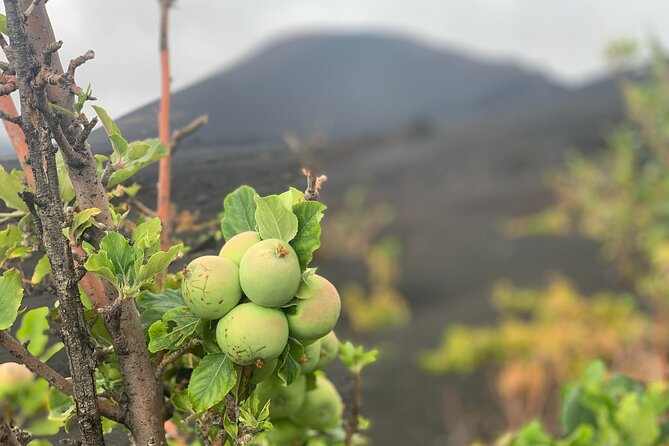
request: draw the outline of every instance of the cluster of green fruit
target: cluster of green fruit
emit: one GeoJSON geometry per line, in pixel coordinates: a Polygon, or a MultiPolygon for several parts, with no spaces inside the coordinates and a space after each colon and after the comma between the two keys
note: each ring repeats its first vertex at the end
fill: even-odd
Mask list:
{"type": "Polygon", "coordinates": [[[182,285],[183,298],[192,312],[201,318],[218,321],[216,327],[216,339],[219,346],[232,362],[241,366],[254,366],[250,379],[251,384],[256,385],[256,393],[263,402],[270,400],[270,416],[273,421],[282,420],[279,424],[292,425],[295,429],[282,428],[273,430],[271,435],[296,431],[304,431],[308,428],[322,430],[332,427],[340,420],[343,407],[341,399],[333,384],[321,374],[310,381],[309,387],[305,376],[325,366],[335,358],[338,350],[338,340],[332,330],[340,316],[341,302],[337,290],[329,281],[311,271],[302,273],[298,257],[289,243],[279,239],[261,239],[259,232],[247,231],[230,238],[221,250],[219,256],[204,256],[194,259],[186,268],[182,285]],[[276,372],[282,354],[287,348],[290,337],[304,345],[304,355],[299,359],[301,375],[287,386],[276,372]]]}

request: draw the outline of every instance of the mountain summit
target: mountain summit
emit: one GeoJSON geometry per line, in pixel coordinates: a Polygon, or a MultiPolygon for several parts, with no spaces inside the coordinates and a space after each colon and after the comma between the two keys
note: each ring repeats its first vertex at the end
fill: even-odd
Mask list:
{"type": "MultiPolygon", "coordinates": [[[[458,118],[511,107],[516,108],[548,97],[561,89],[541,76],[511,65],[477,60],[456,52],[440,49],[403,37],[373,34],[340,34],[330,33],[289,37],[263,48],[230,69],[222,70],[203,80],[174,94],[172,99],[173,127],[180,127],[201,113],[209,114],[211,124],[200,130],[192,140],[192,144],[242,143],[251,141],[270,142],[278,141],[285,132],[290,131],[300,134],[317,129],[324,131],[331,138],[338,139],[391,129],[416,121],[444,124],[458,118]]],[[[155,136],[158,102],[153,102],[121,118],[118,123],[127,138],[134,139],[155,136]]]]}

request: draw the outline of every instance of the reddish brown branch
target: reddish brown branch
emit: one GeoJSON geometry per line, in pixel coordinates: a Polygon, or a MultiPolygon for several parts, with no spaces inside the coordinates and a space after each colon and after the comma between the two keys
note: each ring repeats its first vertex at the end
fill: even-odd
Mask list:
{"type": "MultiPolygon", "coordinates": [[[[160,26],[160,56],[161,78],[161,97],[158,118],[159,137],[166,147],[170,148],[170,66],[168,42],[169,9],[173,1],[169,0],[160,0],[161,11],[160,26]]],[[[172,226],[171,217],[171,156],[169,153],[159,161],[159,169],[157,207],[157,213],[162,222],[161,245],[162,250],[168,250],[172,226]]]]}

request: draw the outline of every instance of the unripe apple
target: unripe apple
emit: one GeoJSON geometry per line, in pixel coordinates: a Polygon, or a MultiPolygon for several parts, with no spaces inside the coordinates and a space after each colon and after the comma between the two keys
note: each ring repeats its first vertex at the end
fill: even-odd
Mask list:
{"type": "Polygon", "coordinates": [[[301,272],[298,258],[292,247],[287,242],[277,239],[267,239],[255,244],[246,251],[241,260],[239,270],[240,283],[243,291],[252,302],[267,307],[279,307],[285,304],[295,296],[301,280],[301,272]]]}
{"type": "Polygon", "coordinates": [[[326,378],[319,375],[316,379],[316,387],[312,390],[307,391],[302,406],[290,417],[296,424],[322,431],[332,427],[336,424],[342,415],[343,411],[343,404],[341,398],[334,385],[326,378]]]}
{"type": "Polygon", "coordinates": [[[302,374],[290,384],[286,386],[278,376],[274,375],[257,386],[255,390],[260,402],[261,408],[269,399],[270,403],[270,419],[277,419],[289,417],[299,409],[303,403],[306,391],[306,379],[302,374]]]}
{"type": "Polygon", "coordinates": [[[318,340],[304,347],[304,356],[300,359],[300,363],[301,373],[306,374],[310,373],[315,370],[319,363],[321,348],[320,341],[318,340]]]}
{"type": "Polygon", "coordinates": [[[270,361],[279,357],[283,351],[288,340],[288,327],[286,319],[281,310],[263,307],[250,303],[244,303],[234,308],[218,322],[216,330],[216,338],[218,344],[224,353],[234,362],[239,365],[250,365],[259,360],[270,361]]]}
{"type": "Polygon", "coordinates": [[[34,376],[26,366],[24,365],[12,362],[7,362],[0,365],[0,396],[10,395],[24,388],[34,381],[34,376]]]}
{"type": "Polygon", "coordinates": [[[278,358],[269,361],[256,363],[249,380],[250,384],[254,385],[259,383],[265,380],[271,376],[276,367],[278,363],[278,358]],[[262,366],[258,367],[259,363],[262,366]]]}
{"type": "Polygon", "coordinates": [[[332,331],[320,339],[320,356],[317,368],[321,369],[331,363],[337,356],[339,348],[339,342],[334,331],[332,331]]]}
{"type": "Polygon", "coordinates": [[[286,419],[282,420],[272,421],[273,429],[264,432],[255,439],[253,441],[252,445],[256,446],[302,446],[306,440],[308,434],[306,428],[297,425],[289,420],[286,419]]]}
{"type": "Polygon", "coordinates": [[[248,249],[255,244],[261,241],[258,232],[252,231],[246,231],[236,235],[226,242],[220,251],[219,255],[230,260],[234,263],[239,266],[241,259],[248,249]]]}
{"type": "Polygon", "coordinates": [[[217,256],[203,256],[193,260],[186,268],[182,285],[182,292],[184,300],[192,312],[200,317],[211,320],[220,318],[236,306],[240,299],[242,294],[238,273],[238,267],[231,261],[225,258],[217,256]]]}
{"type": "Polygon", "coordinates": [[[339,317],[341,308],[341,300],[335,287],[326,279],[314,274],[306,279],[312,297],[305,299],[299,299],[296,306],[285,309],[292,336],[300,340],[311,340],[323,337],[333,329],[339,317]]]}

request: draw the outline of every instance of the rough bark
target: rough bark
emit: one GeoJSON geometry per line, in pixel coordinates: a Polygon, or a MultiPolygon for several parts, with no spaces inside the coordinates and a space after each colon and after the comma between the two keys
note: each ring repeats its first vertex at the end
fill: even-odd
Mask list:
{"type": "Polygon", "coordinates": [[[39,67],[28,41],[22,12],[18,0],[4,0],[11,46],[11,61],[16,72],[23,117],[23,127],[29,151],[30,162],[35,180],[36,190],[35,206],[36,214],[40,221],[42,240],[52,267],[52,275],[60,305],[60,310],[63,323],[61,333],[68,356],[74,391],[78,421],[86,443],[90,445],[104,445],[101,421],[98,407],[94,373],[95,365],[94,354],[83,315],[83,308],[77,287],[76,275],[69,243],[62,232],[61,226],[64,219],[62,201],[59,196],[56,170],[55,155],[45,120],[37,108],[39,93],[32,83],[39,67]]]}
{"type": "MultiPolygon", "coordinates": [[[[39,63],[36,59],[55,43],[55,38],[44,4],[40,3],[31,13],[26,24],[29,31],[26,37],[23,20],[12,19],[10,38],[21,47],[18,52],[26,56],[23,69],[17,76],[22,78],[19,88],[28,93],[22,95],[21,108],[25,119],[24,130],[30,151],[30,158],[37,184],[38,213],[42,221],[46,250],[52,265],[53,281],[57,284],[58,296],[71,304],[73,300],[81,307],[76,280],[67,280],[74,267],[68,243],[60,230],[63,221],[62,208],[58,194],[54,152],[50,143],[51,135],[57,141],[64,157],[80,209],[95,207],[103,212],[95,218],[101,223],[111,226],[108,197],[100,179],[94,159],[82,136],[86,128],[67,115],[52,117],[45,97],[36,97],[30,82],[40,70],[39,63]],[[42,114],[35,112],[41,107],[42,114]]],[[[164,411],[162,381],[156,379],[134,301],[113,302],[117,297],[112,287],[106,287],[106,296],[111,305],[105,309],[105,324],[111,336],[123,378],[125,403],[127,409],[126,422],[137,444],[166,445],[163,421],[164,411]]],[[[92,351],[89,343],[85,343],[89,350],[68,349],[75,386],[75,400],[84,409],[91,409],[86,401],[95,401],[93,388],[93,399],[87,394],[80,394],[75,376],[91,368],[75,366],[83,357],[94,363],[92,351]]],[[[71,328],[83,324],[82,309],[69,309],[61,303],[63,314],[63,333],[69,342],[81,335],[89,342],[87,334],[71,328]]],[[[48,101],[71,110],[74,100],[69,89],[60,83],[46,86],[48,101]]],[[[87,429],[96,423],[88,412],[82,411],[80,419],[91,438],[88,444],[97,444],[96,429],[87,429]]],[[[4,0],[9,22],[10,10],[16,17],[20,17],[19,0],[4,0]]],[[[64,73],[56,52],[50,56],[50,70],[57,75],[64,73]]],[[[97,247],[105,232],[92,227],[89,232],[91,243],[97,247]]],[[[31,2],[23,0],[24,10],[31,2]]],[[[71,61],[68,71],[73,70],[71,61]]]]}

